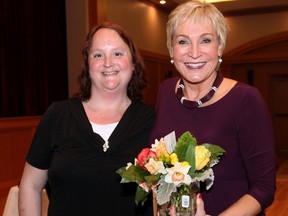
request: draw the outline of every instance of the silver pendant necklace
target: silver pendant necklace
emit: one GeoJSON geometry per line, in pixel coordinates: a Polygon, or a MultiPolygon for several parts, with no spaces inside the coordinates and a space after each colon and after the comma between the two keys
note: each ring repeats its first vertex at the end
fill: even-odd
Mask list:
{"type": "Polygon", "coordinates": [[[105,141],[104,145],[103,143],[103,151],[106,152],[108,150],[109,146],[109,142],[108,141],[105,141]]]}

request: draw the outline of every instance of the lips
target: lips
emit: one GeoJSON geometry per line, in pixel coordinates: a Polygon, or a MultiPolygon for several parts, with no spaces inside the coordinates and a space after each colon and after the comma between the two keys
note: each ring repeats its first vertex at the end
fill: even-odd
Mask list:
{"type": "Polygon", "coordinates": [[[100,73],[105,76],[110,76],[114,75],[118,73],[118,71],[104,71],[100,73]]]}
{"type": "Polygon", "coordinates": [[[204,64],[205,66],[205,62],[201,62],[199,63],[183,63],[188,67],[195,68],[195,69],[203,66],[204,64]]]}

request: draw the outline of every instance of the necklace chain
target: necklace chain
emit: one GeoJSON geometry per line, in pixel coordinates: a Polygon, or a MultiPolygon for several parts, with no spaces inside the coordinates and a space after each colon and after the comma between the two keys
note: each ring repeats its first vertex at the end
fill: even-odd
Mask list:
{"type": "Polygon", "coordinates": [[[213,84],[210,90],[205,96],[200,99],[196,101],[191,101],[184,97],[184,91],[185,85],[184,87],[183,79],[181,79],[179,85],[177,89],[176,95],[177,97],[184,106],[189,109],[195,108],[205,103],[210,100],[218,89],[219,86],[223,80],[223,77],[221,73],[217,71],[217,75],[213,84]]]}

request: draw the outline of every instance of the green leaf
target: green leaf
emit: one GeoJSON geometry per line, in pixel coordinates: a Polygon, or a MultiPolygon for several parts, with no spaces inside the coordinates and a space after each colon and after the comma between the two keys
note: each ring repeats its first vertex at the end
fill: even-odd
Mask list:
{"type": "Polygon", "coordinates": [[[148,175],[150,175],[148,171],[144,170],[138,165],[134,166],[135,165],[131,165],[128,169],[124,168],[126,170],[123,170],[123,168],[118,169],[116,172],[123,178],[127,181],[134,182],[140,182],[144,181],[144,177],[148,175]]]}
{"type": "Polygon", "coordinates": [[[121,178],[120,184],[121,183],[130,183],[131,181],[124,178],[121,178]]]}
{"type": "Polygon", "coordinates": [[[195,159],[196,161],[195,156],[195,146],[191,144],[190,144],[187,149],[185,160],[191,165],[191,167],[189,171],[189,175],[193,178],[195,175],[195,159]]]}
{"type": "Polygon", "coordinates": [[[160,178],[161,174],[160,173],[156,175],[149,175],[144,177],[145,181],[148,186],[155,185],[156,185],[158,181],[160,178]]]}
{"type": "Polygon", "coordinates": [[[147,195],[148,196],[150,192],[147,192],[142,188],[138,185],[136,190],[135,201],[136,205],[139,205],[140,202],[142,207],[147,199],[147,195]]]}
{"type": "Polygon", "coordinates": [[[175,152],[178,156],[179,161],[184,161],[186,157],[186,154],[188,146],[191,145],[195,147],[197,145],[197,141],[195,137],[193,137],[191,133],[188,131],[186,131],[180,136],[176,144],[175,148],[175,152]]]}
{"type": "Polygon", "coordinates": [[[122,176],[122,174],[126,171],[126,167],[122,167],[120,168],[115,172],[122,176]]]}
{"type": "Polygon", "coordinates": [[[156,193],[157,199],[157,203],[160,205],[162,205],[166,203],[170,200],[171,194],[177,190],[177,186],[172,183],[162,182],[159,186],[157,190],[157,195],[156,193]]]}
{"type": "Polygon", "coordinates": [[[211,158],[215,159],[224,154],[226,151],[222,148],[220,146],[207,143],[203,143],[205,144],[201,144],[204,145],[211,153],[211,158]]]}

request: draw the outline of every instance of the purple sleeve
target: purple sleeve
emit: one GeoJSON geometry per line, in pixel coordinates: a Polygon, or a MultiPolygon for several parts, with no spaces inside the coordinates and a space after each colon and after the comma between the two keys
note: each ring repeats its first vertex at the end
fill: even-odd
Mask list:
{"type": "Polygon", "coordinates": [[[275,184],[276,178],[275,173],[275,152],[274,139],[272,125],[266,105],[257,89],[252,91],[248,91],[243,99],[240,112],[239,113],[240,117],[239,124],[239,141],[240,151],[247,174],[249,183],[249,189],[248,194],[254,197],[260,204],[263,209],[267,208],[273,201],[275,190],[275,184]]]}

